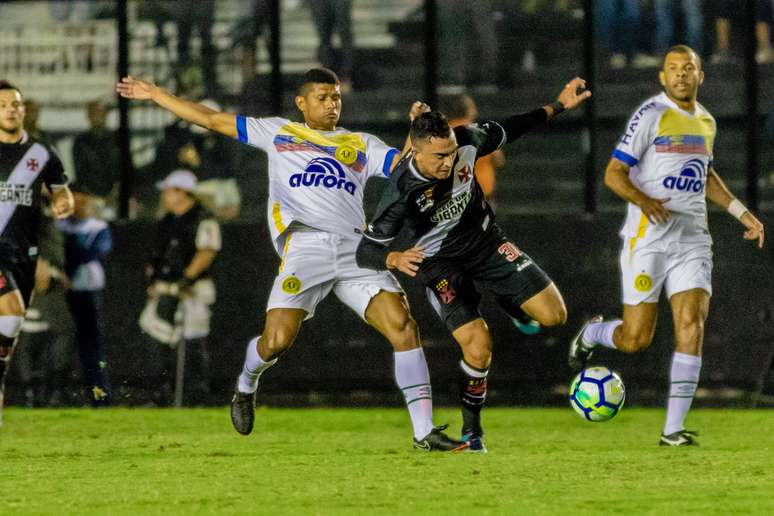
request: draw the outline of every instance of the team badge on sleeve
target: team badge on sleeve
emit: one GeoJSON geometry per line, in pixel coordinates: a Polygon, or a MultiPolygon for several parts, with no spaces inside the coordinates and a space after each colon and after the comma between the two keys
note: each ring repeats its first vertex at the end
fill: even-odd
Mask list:
{"type": "Polygon", "coordinates": [[[653,283],[652,278],[648,275],[644,273],[637,275],[634,281],[634,286],[637,291],[642,292],[646,292],[652,289],[653,283]]]}
{"type": "Polygon", "coordinates": [[[299,278],[293,275],[291,275],[283,280],[282,285],[282,290],[289,294],[297,294],[300,292],[302,284],[299,278]]]}

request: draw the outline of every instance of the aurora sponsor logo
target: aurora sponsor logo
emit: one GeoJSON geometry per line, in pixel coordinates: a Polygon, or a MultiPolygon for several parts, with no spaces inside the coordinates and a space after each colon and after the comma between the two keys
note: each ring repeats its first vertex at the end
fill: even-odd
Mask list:
{"type": "Polygon", "coordinates": [[[433,223],[437,223],[444,221],[452,220],[460,215],[465,209],[471,197],[471,192],[468,190],[450,199],[435,211],[430,218],[433,223]]]}
{"type": "Polygon", "coordinates": [[[704,162],[698,159],[693,159],[684,164],[678,176],[669,176],[665,177],[662,183],[665,188],[673,190],[688,192],[699,193],[704,191],[706,171],[704,162]]]}
{"type": "Polygon", "coordinates": [[[316,158],[309,162],[304,171],[291,175],[289,184],[292,188],[305,187],[315,187],[339,190],[344,190],[353,196],[356,190],[356,186],[354,182],[348,180],[343,168],[336,159],[322,157],[316,158]]]}

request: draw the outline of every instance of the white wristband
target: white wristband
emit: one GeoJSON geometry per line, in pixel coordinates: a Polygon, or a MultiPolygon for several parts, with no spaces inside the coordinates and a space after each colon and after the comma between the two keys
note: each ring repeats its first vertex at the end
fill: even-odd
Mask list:
{"type": "Polygon", "coordinates": [[[740,220],[743,214],[749,210],[737,199],[734,199],[729,205],[727,209],[728,213],[729,213],[736,218],[740,220]]]}

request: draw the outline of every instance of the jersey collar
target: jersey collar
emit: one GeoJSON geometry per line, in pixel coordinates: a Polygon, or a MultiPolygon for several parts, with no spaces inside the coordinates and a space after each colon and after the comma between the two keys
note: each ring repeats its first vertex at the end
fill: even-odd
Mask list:
{"type": "Polygon", "coordinates": [[[433,180],[427,178],[419,173],[416,169],[414,165],[414,159],[413,152],[410,158],[408,165],[411,172],[416,178],[424,182],[429,182],[433,180]]]}
{"type": "Polygon", "coordinates": [[[696,108],[693,113],[685,110],[675,103],[665,92],[660,93],[661,101],[670,107],[689,117],[696,118],[703,114],[704,110],[702,105],[696,100],[696,108]]]}

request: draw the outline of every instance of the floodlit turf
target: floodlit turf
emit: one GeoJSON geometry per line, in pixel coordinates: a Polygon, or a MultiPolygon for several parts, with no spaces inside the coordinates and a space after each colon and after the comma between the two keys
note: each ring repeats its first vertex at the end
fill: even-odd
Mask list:
{"type": "MultiPolygon", "coordinates": [[[[705,410],[692,412],[688,426],[702,432],[701,447],[670,449],[657,446],[663,411],[628,409],[608,423],[585,423],[568,407],[564,409],[490,409],[485,412],[488,455],[422,453],[411,449],[407,417],[400,409],[260,409],[256,431],[249,437],[238,436],[231,428],[227,409],[160,410],[140,409],[84,410],[6,410],[5,426],[0,431],[0,514],[273,514],[391,515],[396,514],[470,515],[491,514],[774,514],[774,413],[770,411],[705,410]]],[[[456,433],[460,421],[456,410],[438,410],[435,422],[450,422],[456,433]]]]}

